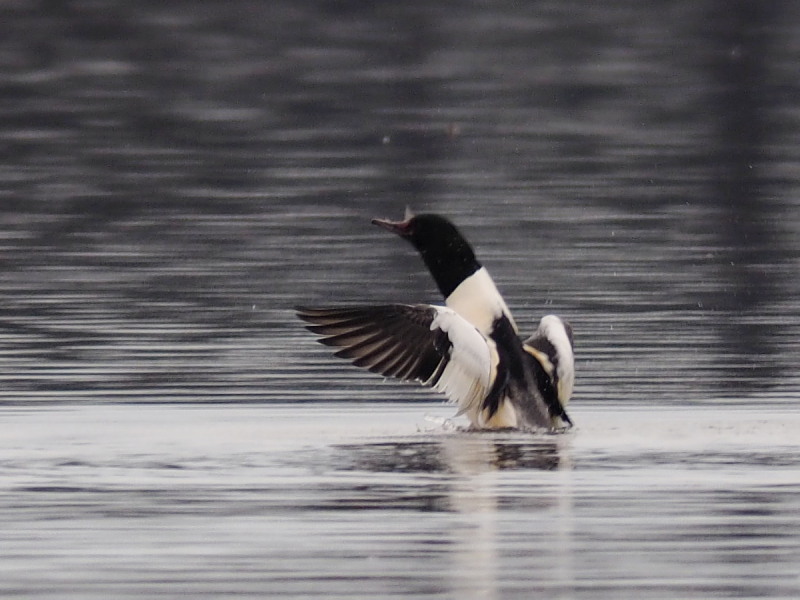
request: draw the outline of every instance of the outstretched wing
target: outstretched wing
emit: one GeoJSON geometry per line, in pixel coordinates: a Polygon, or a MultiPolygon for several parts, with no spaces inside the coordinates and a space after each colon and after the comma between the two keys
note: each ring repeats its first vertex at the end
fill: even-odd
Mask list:
{"type": "Polygon", "coordinates": [[[559,416],[567,423],[572,424],[564,410],[572,395],[575,377],[572,328],[569,323],[554,315],[546,315],[542,319],[536,332],[523,343],[524,350],[536,360],[541,367],[541,371],[537,371],[537,385],[550,409],[552,415],[559,416]]]}
{"type": "Polygon", "coordinates": [[[334,355],[349,360],[355,365],[376,373],[408,381],[417,381],[444,394],[464,412],[479,406],[487,394],[495,377],[498,358],[493,342],[487,339],[472,325],[452,309],[440,306],[391,304],[378,306],[362,306],[335,308],[297,308],[298,317],[309,323],[307,329],[322,336],[319,341],[326,345],[341,348],[334,355]]]}

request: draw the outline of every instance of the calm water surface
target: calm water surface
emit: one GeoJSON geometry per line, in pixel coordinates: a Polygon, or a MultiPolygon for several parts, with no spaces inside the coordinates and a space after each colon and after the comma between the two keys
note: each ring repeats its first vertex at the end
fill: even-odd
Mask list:
{"type": "Polygon", "coordinates": [[[1,593],[10,597],[96,598],[161,597],[298,597],[371,598],[398,595],[425,598],[619,598],[796,597],[800,590],[800,482],[798,478],[800,411],[735,407],[695,410],[690,420],[682,408],[629,408],[618,404],[575,407],[582,426],[569,434],[538,437],[513,433],[478,434],[455,430],[445,422],[453,408],[427,403],[317,403],[255,406],[103,405],[6,409],[2,413],[0,516],[4,522],[1,593]]]}
{"type": "Polygon", "coordinates": [[[0,595],[26,598],[279,596],[489,598],[619,598],[798,597],[800,563],[798,425],[800,343],[800,83],[800,5],[746,1],[479,3],[242,2],[5,3],[0,9],[0,508],[0,595]],[[428,392],[367,376],[333,360],[293,318],[293,304],[438,301],[431,280],[410,248],[368,224],[372,216],[399,217],[406,206],[449,215],[472,241],[525,331],[550,311],[567,317],[575,326],[579,375],[572,409],[578,428],[565,436],[476,435],[458,431],[428,392]]]}

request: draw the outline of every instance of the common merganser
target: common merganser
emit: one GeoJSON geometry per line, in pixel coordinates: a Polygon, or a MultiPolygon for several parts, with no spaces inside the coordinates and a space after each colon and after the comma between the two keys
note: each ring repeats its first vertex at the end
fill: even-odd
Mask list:
{"type": "Polygon", "coordinates": [[[535,333],[523,341],[507,306],[486,269],[478,262],[470,245],[450,221],[436,214],[411,215],[408,211],[405,219],[397,222],[374,218],[373,223],[407,240],[417,249],[445,298],[445,306],[396,304],[323,308],[297,307],[297,316],[309,323],[308,330],[322,336],[319,340],[322,344],[342,348],[334,354],[373,372],[407,381],[417,381],[444,394],[459,407],[458,415],[467,415],[473,429],[499,429],[508,428],[556,430],[573,426],[564,408],[572,395],[574,380],[573,334],[570,324],[554,315],[543,316],[535,333]]]}

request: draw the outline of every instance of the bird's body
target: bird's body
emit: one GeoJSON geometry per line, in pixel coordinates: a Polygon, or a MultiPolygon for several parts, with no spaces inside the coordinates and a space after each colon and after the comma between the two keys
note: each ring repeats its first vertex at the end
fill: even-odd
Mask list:
{"type": "Polygon", "coordinates": [[[570,325],[554,315],[544,317],[535,333],[523,342],[509,310],[488,272],[477,260],[471,247],[454,226],[440,215],[407,216],[404,221],[397,222],[375,219],[374,223],[410,241],[419,252],[445,299],[445,306],[396,304],[334,308],[298,308],[298,316],[309,323],[310,330],[321,335],[321,343],[341,348],[335,354],[373,372],[406,380],[415,380],[445,394],[476,429],[520,428],[525,429],[557,429],[572,424],[564,409],[571,396],[574,382],[574,365],[572,335],[570,325]]]}

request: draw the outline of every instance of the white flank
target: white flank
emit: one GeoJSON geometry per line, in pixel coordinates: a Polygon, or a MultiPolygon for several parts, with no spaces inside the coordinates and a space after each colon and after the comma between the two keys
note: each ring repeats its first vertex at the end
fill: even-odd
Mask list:
{"type": "Polygon", "coordinates": [[[507,316],[515,331],[519,331],[507,306],[486,269],[482,267],[463,281],[446,299],[446,304],[479,330],[485,337],[491,333],[494,321],[503,314],[507,316]]]}
{"type": "Polygon", "coordinates": [[[446,333],[452,345],[448,363],[433,389],[445,394],[449,400],[459,405],[459,414],[467,414],[474,425],[479,425],[480,406],[494,379],[499,359],[493,341],[487,339],[472,325],[456,312],[449,308],[436,306],[437,314],[430,326],[431,330],[438,329],[446,333]]]}
{"type": "Polygon", "coordinates": [[[516,428],[518,425],[517,415],[515,410],[510,402],[504,400],[500,403],[496,412],[490,417],[488,417],[488,408],[482,410],[478,418],[478,422],[472,421],[475,426],[486,429],[493,429],[516,428]]]}
{"type": "Polygon", "coordinates": [[[555,349],[558,360],[557,364],[558,386],[558,396],[562,406],[565,406],[571,397],[573,391],[575,375],[573,350],[563,321],[555,315],[546,315],[541,319],[538,329],[538,334],[548,339],[555,349]]]}

